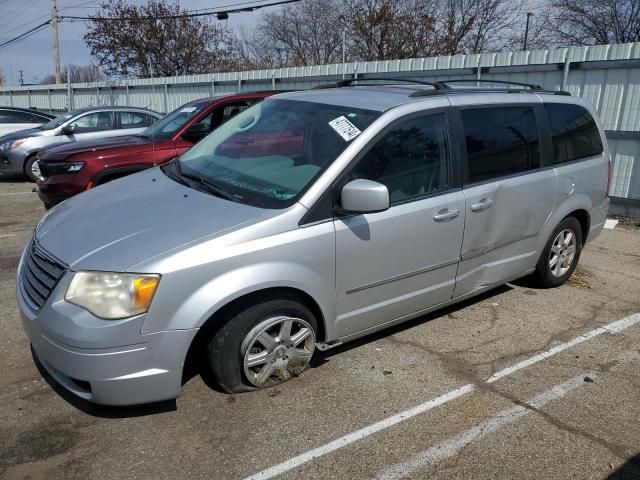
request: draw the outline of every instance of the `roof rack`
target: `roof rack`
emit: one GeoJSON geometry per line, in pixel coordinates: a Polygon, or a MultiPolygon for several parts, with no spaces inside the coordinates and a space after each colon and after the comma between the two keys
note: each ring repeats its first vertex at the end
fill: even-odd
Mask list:
{"type": "Polygon", "coordinates": [[[352,78],[339,80],[335,83],[315,86],[311,89],[323,89],[348,87],[352,86],[354,82],[379,81],[392,82],[384,84],[366,84],[358,83],[359,86],[391,85],[397,82],[404,82],[434,87],[431,89],[421,89],[412,93],[409,97],[419,97],[450,93],[520,93],[524,91],[531,91],[535,93],[541,93],[568,96],[572,95],[570,93],[562,90],[556,91],[542,89],[541,85],[518,82],[501,80],[465,79],[458,79],[442,80],[434,82],[401,78],[385,77],[363,77],[361,78],[352,78]],[[496,84],[518,86],[527,88],[507,88],[503,89],[493,88],[487,88],[481,89],[476,87],[468,88],[453,88],[448,84],[455,83],[492,83],[496,84]]]}
{"type": "Polygon", "coordinates": [[[545,90],[539,85],[535,84],[531,84],[519,82],[499,80],[483,79],[452,79],[448,80],[441,81],[441,83],[447,85],[451,83],[467,83],[471,82],[480,83],[492,83],[508,85],[513,85],[526,87],[532,90],[545,90]]]}
{"type": "MultiPolygon", "coordinates": [[[[324,84],[313,87],[312,89],[318,89],[339,88],[352,86],[353,82],[380,81],[386,81],[393,82],[386,85],[393,84],[397,82],[404,82],[422,85],[430,86],[437,90],[444,90],[449,88],[441,82],[434,82],[401,78],[383,77],[366,77],[361,78],[356,78],[342,79],[337,81],[333,84],[324,84]]],[[[366,85],[359,84],[359,86],[371,86],[380,85],[382,84],[366,85]]]]}

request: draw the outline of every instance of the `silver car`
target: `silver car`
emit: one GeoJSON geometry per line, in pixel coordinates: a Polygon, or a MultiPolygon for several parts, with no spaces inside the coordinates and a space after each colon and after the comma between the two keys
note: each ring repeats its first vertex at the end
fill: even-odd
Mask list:
{"type": "Polygon", "coordinates": [[[69,112],[59,116],[35,128],[22,130],[0,137],[0,173],[26,174],[33,182],[41,178],[37,160],[37,153],[44,148],[71,142],[137,134],[160,118],[161,114],[147,109],[128,107],[90,107],[69,112]]]}
{"type": "Polygon", "coordinates": [[[36,127],[53,119],[54,115],[43,112],[37,110],[13,107],[0,107],[0,136],[6,135],[17,131],[36,127]]]}
{"type": "Polygon", "coordinates": [[[226,392],[239,392],[271,386],[300,375],[316,350],[324,350],[470,297],[527,274],[543,287],[561,286],[573,272],[584,244],[599,235],[607,216],[609,156],[603,131],[591,107],[580,99],[545,91],[453,88],[440,83],[434,88],[423,86],[347,86],[276,95],[234,117],[172,163],[115,181],[61,203],[39,223],[22,256],[17,275],[17,298],[26,331],[37,359],[60,384],[80,397],[103,404],[134,404],[174,398],[180,395],[186,361],[196,360],[226,392]]]}

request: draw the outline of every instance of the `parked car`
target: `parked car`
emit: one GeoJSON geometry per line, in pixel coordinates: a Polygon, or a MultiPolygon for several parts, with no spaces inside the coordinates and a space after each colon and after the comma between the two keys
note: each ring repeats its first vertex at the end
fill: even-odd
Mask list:
{"type": "Polygon", "coordinates": [[[35,127],[48,122],[56,116],[33,109],[28,109],[13,107],[0,107],[0,136],[8,134],[17,131],[35,127]]]}
{"type": "Polygon", "coordinates": [[[241,111],[275,93],[274,91],[235,94],[203,99],[190,102],[176,109],[164,118],[134,137],[122,137],[97,141],[88,141],[54,147],[40,152],[39,162],[42,179],[38,185],[38,194],[47,209],[65,199],[84,191],[107,182],[154,166],[163,164],[181,154],[206,135],[241,111]]]}
{"type": "Polygon", "coordinates": [[[39,151],[43,148],[61,144],[85,140],[128,135],[139,133],[145,128],[161,118],[161,114],[147,109],[131,107],[92,107],[75,110],[61,115],[38,127],[19,131],[0,137],[0,173],[7,172],[27,175],[33,182],[41,178],[36,156],[39,151]]]}
{"type": "Polygon", "coordinates": [[[307,367],[315,349],[323,350],[468,298],[527,274],[544,287],[561,286],[574,271],[584,244],[599,235],[607,215],[610,160],[604,133],[591,106],[581,99],[538,90],[453,88],[439,82],[433,89],[425,86],[364,86],[322,89],[274,96],[237,115],[172,162],[94,189],[54,207],[36,228],[22,256],[17,275],[17,300],[35,356],[60,384],[82,398],[105,404],[134,404],[174,398],[180,394],[185,360],[201,358],[215,381],[228,393],[268,387],[297,376],[307,367]]]}

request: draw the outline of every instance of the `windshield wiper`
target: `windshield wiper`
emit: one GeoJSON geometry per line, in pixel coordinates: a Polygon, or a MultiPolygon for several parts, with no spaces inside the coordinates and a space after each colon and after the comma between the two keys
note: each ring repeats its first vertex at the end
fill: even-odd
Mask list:
{"type": "Polygon", "coordinates": [[[178,158],[175,163],[180,176],[197,182],[201,185],[205,187],[208,191],[220,197],[231,201],[238,202],[239,198],[224,189],[218,185],[200,176],[183,172],[178,158]]]}

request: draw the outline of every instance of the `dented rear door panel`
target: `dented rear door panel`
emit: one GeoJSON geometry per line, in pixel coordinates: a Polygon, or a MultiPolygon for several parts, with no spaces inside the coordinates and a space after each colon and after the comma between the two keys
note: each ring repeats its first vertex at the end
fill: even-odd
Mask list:
{"type": "Polygon", "coordinates": [[[461,252],[461,260],[457,275],[454,298],[484,287],[497,283],[534,267],[538,260],[537,241],[538,236],[549,219],[555,205],[557,188],[557,177],[554,168],[548,168],[537,171],[464,188],[466,212],[464,235],[461,252]]]}

